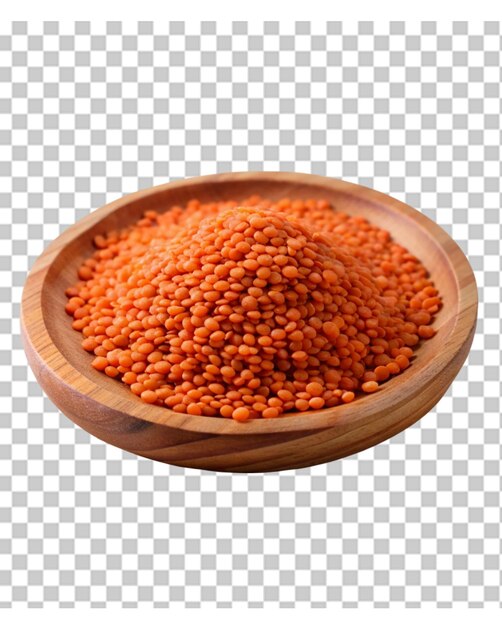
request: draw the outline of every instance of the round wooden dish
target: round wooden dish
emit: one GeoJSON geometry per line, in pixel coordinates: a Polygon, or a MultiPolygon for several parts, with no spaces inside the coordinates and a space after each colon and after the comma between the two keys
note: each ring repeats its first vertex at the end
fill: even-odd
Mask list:
{"type": "Polygon", "coordinates": [[[472,269],[458,245],[436,224],[412,208],[384,194],[343,181],[305,174],[256,172],[215,175],[174,182],[126,196],[94,212],[68,229],[47,248],[34,265],[25,285],[22,303],[22,331],[28,360],[41,386],[64,414],[96,437],[135,454],[171,464],[201,469],[240,472],[261,472],[298,468],[330,461],[350,455],[388,439],[417,421],[439,401],[460,369],[470,349],[475,328],[477,305],[477,291],[472,269]],[[238,423],[230,419],[186,415],[143,403],[125,385],[94,370],[90,365],[92,357],[80,347],[82,336],[71,328],[71,321],[65,312],[65,289],[76,280],[77,267],[93,252],[93,236],[132,223],[148,209],[167,210],[172,204],[182,204],[195,197],[205,201],[220,199],[244,199],[253,193],[268,198],[328,198],[339,210],[361,215],[389,230],[392,236],[425,262],[445,304],[435,320],[436,336],[419,347],[411,366],[402,374],[386,382],[377,393],[361,397],[347,405],[274,419],[238,423]]]}

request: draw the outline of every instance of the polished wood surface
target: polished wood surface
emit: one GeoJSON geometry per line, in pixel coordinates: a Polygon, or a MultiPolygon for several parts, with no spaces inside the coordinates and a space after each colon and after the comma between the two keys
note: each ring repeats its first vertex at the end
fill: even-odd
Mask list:
{"type": "Polygon", "coordinates": [[[390,197],[370,189],[338,180],[306,174],[249,172],[208,176],[174,182],[126,196],[99,209],[69,228],[48,247],[36,262],[25,284],[21,316],[23,340],[28,360],[41,386],[63,413],[90,433],[107,442],[141,456],[181,466],[211,470],[242,472],[274,471],[309,466],[348,456],[392,437],[424,416],[442,397],[459,371],[470,349],[475,328],[477,309],[477,291],[473,273],[462,251],[443,229],[414,209],[390,197]],[[133,223],[148,209],[166,210],[174,204],[182,204],[195,197],[203,201],[226,199],[243,199],[255,193],[268,198],[327,198],[340,210],[365,217],[388,230],[394,238],[424,262],[440,292],[444,305],[435,320],[436,335],[419,347],[411,366],[405,372],[383,384],[377,393],[359,398],[347,405],[279,418],[238,423],[229,419],[178,414],[168,409],[142,403],[125,385],[94,370],[90,365],[92,357],[80,347],[82,336],[71,328],[71,320],[64,311],[66,288],[75,282],[77,269],[81,261],[93,253],[93,236],[133,223]]]}

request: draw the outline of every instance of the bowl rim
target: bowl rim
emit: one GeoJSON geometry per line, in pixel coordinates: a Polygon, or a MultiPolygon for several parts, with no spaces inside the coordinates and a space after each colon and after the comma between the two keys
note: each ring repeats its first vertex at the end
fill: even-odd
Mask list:
{"type": "MultiPolygon", "coordinates": [[[[92,212],[69,227],[48,246],[37,259],[25,282],[21,306],[21,329],[27,351],[35,355],[42,368],[49,368],[62,386],[86,395],[88,399],[113,411],[118,411],[137,419],[177,429],[198,433],[236,435],[251,435],[292,432],[305,430],[314,431],[336,426],[338,431],[360,426],[371,417],[373,404],[375,413],[394,410],[400,403],[404,406],[410,394],[418,396],[444,371],[473,335],[477,316],[477,289],[474,274],[463,251],[440,226],[412,207],[386,194],[358,184],[319,175],[290,172],[232,172],[177,180],[125,195],[92,212]],[[281,182],[291,185],[300,183],[331,188],[335,191],[359,197],[367,203],[385,206],[414,222],[424,236],[431,237],[448,260],[456,281],[459,295],[454,325],[448,336],[446,344],[449,349],[439,351],[434,363],[413,372],[414,376],[408,375],[411,369],[399,376],[399,394],[387,383],[374,395],[366,395],[351,403],[321,410],[290,414],[269,420],[258,419],[239,424],[231,419],[181,414],[167,408],[149,405],[134,397],[126,401],[97,384],[67,361],[46,325],[42,303],[42,295],[46,277],[52,264],[70,241],[86,232],[109,215],[136,201],[185,185],[222,184],[247,179],[281,182]],[[418,371],[422,374],[419,388],[416,383],[418,371]]],[[[123,384],[117,380],[110,383],[123,384]]]]}

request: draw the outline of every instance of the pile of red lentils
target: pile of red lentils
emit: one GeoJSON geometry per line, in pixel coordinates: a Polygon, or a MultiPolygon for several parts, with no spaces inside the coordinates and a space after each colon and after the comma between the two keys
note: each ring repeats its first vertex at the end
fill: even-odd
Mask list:
{"type": "Polygon", "coordinates": [[[167,407],[179,413],[229,418],[242,422],[258,418],[276,418],[287,413],[321,409],[353,401],[359,392],[374,393],[381,383],[405,370],[419,342],[435,334],[430,324],[442,304],[423,264],[402,246],[393,241],[388,232],[359,217],[337,211],[327,200],[283,200],[272,202],[255,196],[245,201],[204,203],[194,200],[185,207],[173,207],[164,213],[148,211],[136,225],[95,237],[96,252],[79,269],[79,281],[67,290],[66,312],[74,317],[73,327],[84,335],[82,347],[95,356],[91,366],[124,383],[145,402],[167,407]]]}

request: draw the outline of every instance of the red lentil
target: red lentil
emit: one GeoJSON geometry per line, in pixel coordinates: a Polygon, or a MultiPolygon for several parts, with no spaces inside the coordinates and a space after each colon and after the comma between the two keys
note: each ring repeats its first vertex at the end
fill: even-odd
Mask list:
{"type": "Polygon", "coordinates": [[[367,381],[362,384],[361,387],[362,390],[367,393],[372,393],[378,390],[378,383],[375,381],[367,381]]]}
{"type": "Polygon", "coordinates": [[[233,201],[202,204],[194,199],[184,208],[177,206],[161,214],[151,210],[134,226],[95,237],[96,253],[78,269],[79,281],[67,290],[66,312],[73,317],[72,327],[83,333],[82,349],[94,354],[93,367],[113,378],[120,378],[142,401],[192,415],[218,416],[243,422],[255,418],[275,418],[286,412],[316,410],[354,401],[358,392],[374,393],[386,380],[407,368],[418,344],[436,334],[430,323],[443,303],[424,266],[384,230],[359,217],[337,211],[325,200],[282,200],[274,202],[254,196],[240,204],[233,201]]]}

